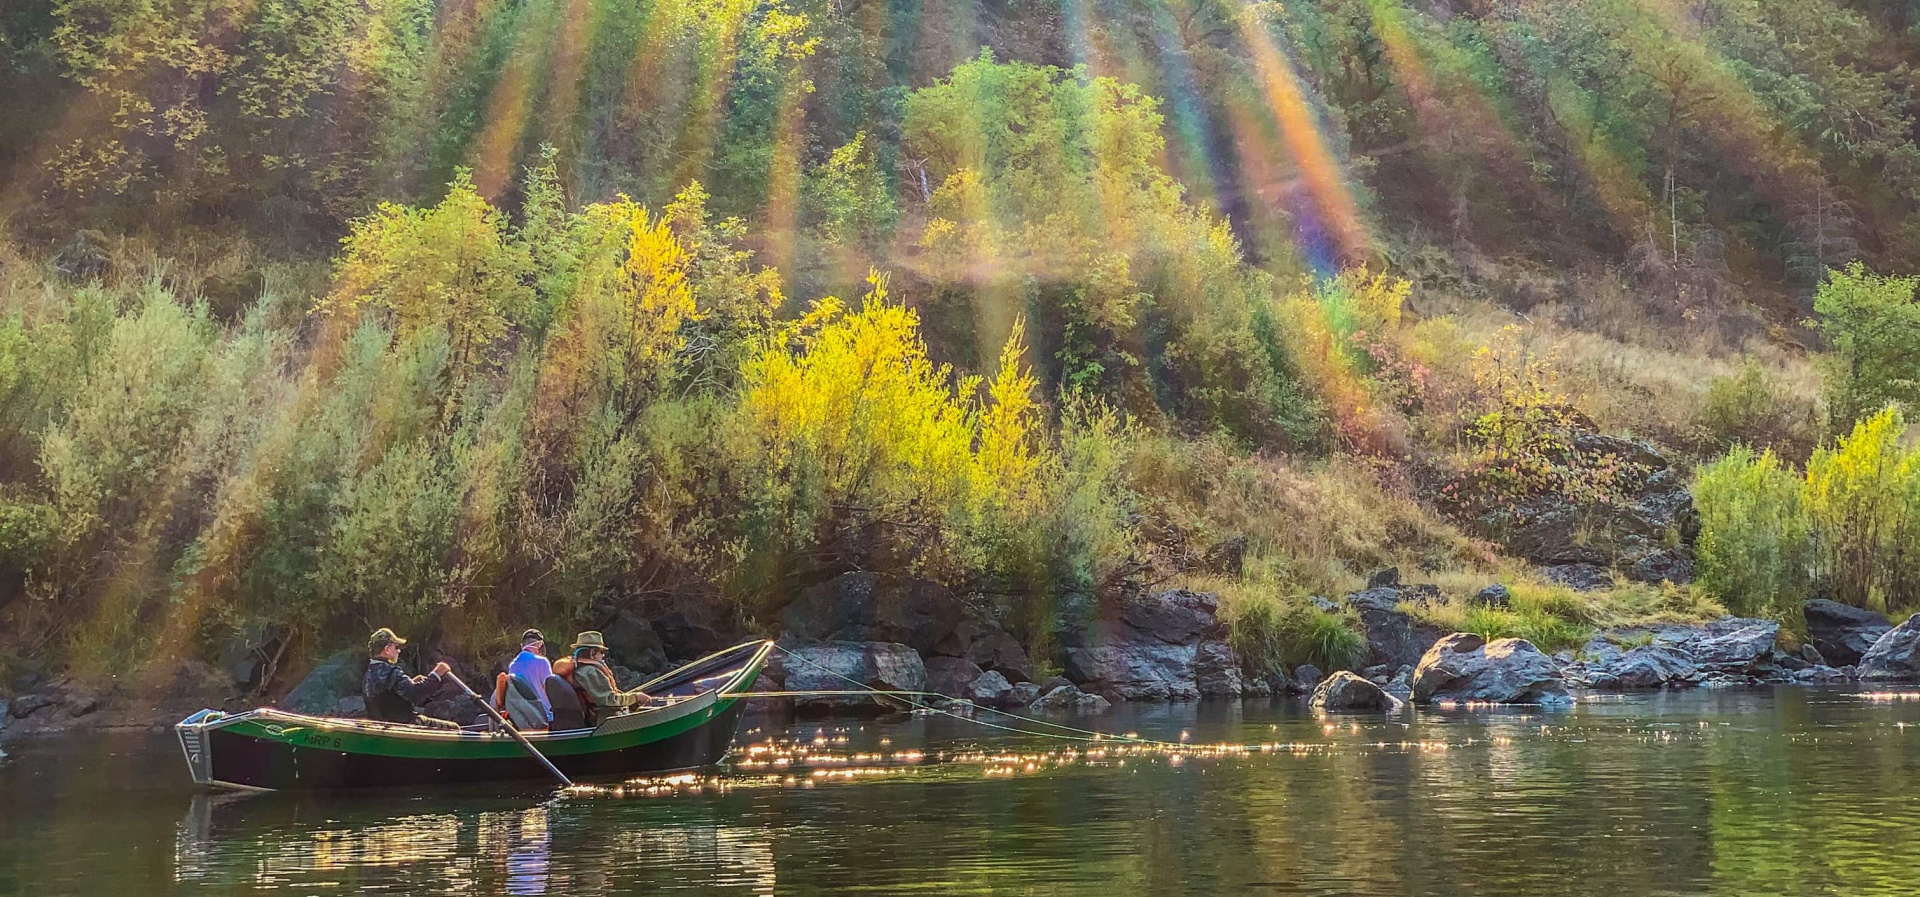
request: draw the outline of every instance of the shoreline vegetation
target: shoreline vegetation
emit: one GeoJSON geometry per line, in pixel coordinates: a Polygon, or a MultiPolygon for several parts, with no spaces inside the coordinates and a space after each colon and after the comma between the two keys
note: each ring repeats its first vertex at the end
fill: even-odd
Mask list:
{"type": "Polygon", "coordinates": [[[837,7],[776,3],[645,22],[618,8],[588,38],[558,27],[547,4],[436,23],[421,4],[295,5],[323,29],[247,19],[244,47],[188,66],[180,46],[215,47],[210,24],[66,1],[4,21],[7,46],[29,49],[5,83],[58,80],[67,120],[35,105],[0,134],[6,230],[0,233],[0,696],[78,720],[105,699],[292,700],[381,624],[477,672],[510,656],[513,632],[605,629],[640,673],[744,637],[784,637],[852,670],[902,658],[966,691],[981,676],[1120,699],[1287,691],[1304,667],[1415,686],[1423,653],[1443,634],[1525,640],[1563,670],[1666,647],[1730,677],[1846,666],[1801,658],[1812,598],[1884,616],[1884,633],[1920,606],[1920,459],[1904,416],[1920,395],[1920,310],[1914,277],[1920,217],[1910,15],[1869,3],[1717,4],[1699,40],[1673,38],[1609,0],[1432,16],[1342,3],[1182,6],[1183,81],[1122,51],[1152,23],[1103,5],[1090,65],[1063,65],[1061,26],[996,7],[961,52],[887,53],[837,7]],[[1764,647],[1729,666],[1720,640],[1770,625],[1764,647]],[[524,113],[533,99],[600,114],[557,122],[524,113]],[[1795,78],[1806,115],[1772,126],[1795,78]],[[585,66],[548,84],[531,59],[585,66]],[[1863,129],[1816,122],[1842,100],[1863,129]]]}

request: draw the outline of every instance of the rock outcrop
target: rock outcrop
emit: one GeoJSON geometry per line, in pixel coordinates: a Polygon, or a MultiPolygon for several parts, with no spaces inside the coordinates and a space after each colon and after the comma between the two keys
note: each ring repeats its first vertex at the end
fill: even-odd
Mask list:
{"type": "Polygon", "coordinates": [[[1393,711],[1401,705],[1400,700],[1389,694],[1378,685],[1351,672],[1341,671],[1330,676],[1316,686],[1310,699],[1310,705],[1314,710],[1331,711],[1393,711]]]}
{"type": "MultiPolygon", "coordinates": [[[[901,643],[837,641],[804,645],[792,649],[793,656],[784,662],[784,688],[794,691],[845,691],[862,686],[878,690],[923,691],[927,689],[927,671],[920,655],[910,647],[901,643]]],[[[879,698],[861,695],[832,695],[796,698],[795,712],[814,714],[834,712],[877,713],[899,706],[879,698]]]]}
{"type": "Polygon", "coordinates": [[[1008,696],[1013,687],[1002,673],[990,670],[982,673],[967,687],[963,696],[981,705],[991,707],[1001,707],[1006,705],[1008,696]]]}
{"type": "Polygon", "coordinates": [[[1360,621],[1368,646],[1361,666],[1385,665],[1396,670],[1400,666],[1417,664],[1426,651],[1445,634],[1443,630],[1424,623],[1399,608],[1404,596],[1400,588],[1382,586],[1352,593],[1345,597],[1346,604],[1360,621]]]}
{"type": "Polygon", "coordinates": [[[325,658],[281,700],[279,706],[292,712],[321,715],[334,713],[342,698],[359,695],[367,665],[366,651],[349,649],[325,658]]]}
{"type": "Polygon", "coordinates": [[[1525,640],[1509,638],[1490,642],[1472,633],[1454,633],[1439,640],[1425,653],[1413,674],[1413,698],[1417,703],[1466,702],[1558,704],[1571,701],[1558,663],[1525,640]]]}
{"type": "Polygon", "coordinates": [[[1622,471],[1622,501],[1586,506],[1569,504],[1559,495],[1544,495],[1513,502],[1481,503],[1481,510],[1469,512],[1469,529],[1501,545],[1507,553],[1543,567],[1548,576],[1577,588],[1598,587],[1613,568],[1639,581],[1686,583],[1693,577],[1690,543],[1696,526],[1691,497],[1684,478],[1657,449],[1648,443],[1584,431],[1572,437],[1570,448],[1581,464],[1610,464],[1622,471]]]}
{"type": "Polygon", "coordinates": [[[1872,680],[1910,680],[1920,676],[1920,615],[1916,615],[1881,635],[1861,659],[1857,669],[1861,677],[1872,680]]]}
{"type": "Polygon", "coordinates": [[[1585,687],[1607,690],[1635,690],[1682,686],[1696,683],[1701,673],[1691,654],[1669,645],[1651,644],[1631,648],[1588,663],[1571,665],[1565,672],[1568,679],[1585,687]]]}
{"type": "Polygon", "coordinates": [[[1779,630],[1779,623],[1772,621],[1747,621],[1751,623],[1734,630],[1698,639],[1687,644],[1688,653],[1702,669],[1709,672],[1748,673],[1755,672],[1772,655],[1779,630]]]}
{"type": "Polygon", "coordinates": [[[1170,590],[1121,603],[1087,626],[1069,634],[1066,676],[1085,690],[1116,700],[1190,700],[1205,696],[1238,697],[1243,689],[1237,656],[1226,642],[1226,625],[1218,616],[1218,596],[1185,590],[1170,590]]]}
{"type": "Polygon", "coordinates": [[[1823,599],[1807,601],[1803,609],[1808,631],[1808,642],[1826,663],[1839,665],[1858,664],[1881,636],[1893,628],[1886,617],[1873,611],[1823,599]]]}
{"type": "Polygon", "coordinates": [[[929,691],[952,697],[967,697],[967,691],[985,672],[977,665],[963,658],[941,656],[925,657],[924,663],[929,691]]]}

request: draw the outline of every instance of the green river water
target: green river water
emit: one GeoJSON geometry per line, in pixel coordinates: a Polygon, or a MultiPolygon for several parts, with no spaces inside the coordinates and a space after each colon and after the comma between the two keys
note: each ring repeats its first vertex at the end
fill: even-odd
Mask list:
{"type": "Polygon", "coordinates": [[[170,735],[155,733],[12,743],[0,768],[0,894],[709,894],[1308,895],[1844,895],[1920,895],[1920,690],[1778,689],[1593,697],[1564,712],[1460,710],[1320,719],[1288,700],[1121,708],[1098,726],[1171,741],[1270,745],[1263,751],[1188,754],[1156,750],[1093,752],[1072,741],[1021,736],[939,716],[876,722],[776,723],[750,717],[738,744],[776,744],[746,758],[807,757],[786,765],[733,763],[698,785],[560,795],[535,787],[331,796],[196,794],[170,735]]]}

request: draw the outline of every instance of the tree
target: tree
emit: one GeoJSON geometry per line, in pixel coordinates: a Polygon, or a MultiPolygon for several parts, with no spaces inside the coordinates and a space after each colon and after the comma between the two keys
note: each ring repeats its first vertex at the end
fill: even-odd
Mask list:
{"type": "Polygon", "coordinates": [[[1916,288],[1920,286],[1920,277],[1883,276],[1868,271],[1856,261],[1843,269],[1830,271],[1814,296],[1815,319],[1811,323],[1828,344],[1825,361],[1830,432],[1845,433],[1858,421],[1893,402],[1912,408],[1920,398],[1920,302],[1916,302],[1916,288]]]}

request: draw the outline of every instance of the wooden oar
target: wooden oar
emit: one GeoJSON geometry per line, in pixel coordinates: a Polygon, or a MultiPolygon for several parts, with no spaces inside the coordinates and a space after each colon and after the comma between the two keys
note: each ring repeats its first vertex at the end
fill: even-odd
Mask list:
{"type": "Polygon", "coordinates": [[[536,759],[540,761],[564,787],[571,787],[573,783],[495,708],[486,700],[482,698],[454,674],[450,672],[444,675],[472,698],[523,747],[536,759]]]}

